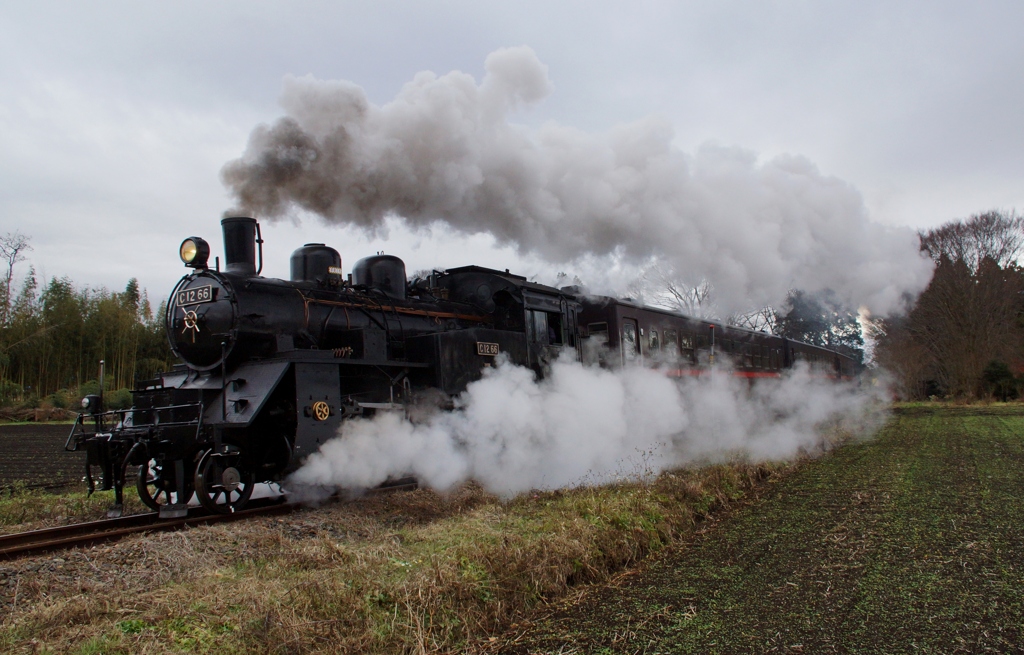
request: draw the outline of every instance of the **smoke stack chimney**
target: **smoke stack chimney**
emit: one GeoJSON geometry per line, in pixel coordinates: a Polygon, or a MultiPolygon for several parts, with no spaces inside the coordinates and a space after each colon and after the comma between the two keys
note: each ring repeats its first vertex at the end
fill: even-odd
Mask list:
{"type": "Polygon", "coordinates": [[[222,226],[225,250],[225,272],[246,276],[253,276],[257,274],[256,261],[256,242],[257,222],[255,218],[244,216],[222,218],[222,226]]]}

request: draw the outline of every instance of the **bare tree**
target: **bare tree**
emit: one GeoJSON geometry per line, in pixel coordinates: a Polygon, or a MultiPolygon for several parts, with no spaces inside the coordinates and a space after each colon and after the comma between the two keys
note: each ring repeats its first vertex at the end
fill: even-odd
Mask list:
{"type": "Polygon", "coordinates": [[[765,306],[761,308],[747,313],[730,316],[727,320],[728,323],[753,330],[765,332],[772,334],[777,334],[780,317],[776,309],[770,306],[765,306]]]}
{"type": "Polygon", "coordinates": [[[896,393],[903,399],[924,398],[938,391],[930,381],[935,379],[934,363],[922,343],[911,334],[908,328],[908,316],[874,318],[870,323],[870,338],[875,341],[874,360],[879,363],[894,377],[896,393]]]}
{"type": "Polygon", "coordinates": [[[33,249],[29,243],[29,237],[18,232],[9,232],[0,238],[0,256],[7,265],[6,273],[3,281],[2,298],[2,305],[0,305],[0,325],[5,325],[9,322],[11,305],[11,296],[14,266],[25,259],[25,251],[33,249]]]}
{"type": "Polygon", "coordinates": [[[1015,263],[1024,248],[1024,217],[1013,211],[1007,212],[993,210],[973,215],[964,221],[952,221],[932,230],[920,233],[922,249],[926,251],[936,263],[944,256],[953,262],[963,262],[975,274],[985,259],[990,259],[1003,269],[1015,263]]]}
{"type": "Polygon", "coordinates": [[[652,304],[700,318],[717,318],[717,307],[714,301],[713,286],[706,277],[695,281],[683,279],[673,268],[660,262],[655,262],[644,269],[639,278],[630,285],[629,290],[631,294],[652,304]]]}

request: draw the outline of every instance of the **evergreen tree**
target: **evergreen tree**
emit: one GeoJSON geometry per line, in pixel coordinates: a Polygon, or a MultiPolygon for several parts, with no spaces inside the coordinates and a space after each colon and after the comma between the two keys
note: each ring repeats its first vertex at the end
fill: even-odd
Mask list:
{"type": "Polygon", "coordinates": [[[827,290],[814,294],[795,289],[788,296],[783,313],[777,324],[777,333],[781,336],[834,350],[862,362],[864,343],[861,327],[857,314],[842,303],[833,291],[827,290]]]}

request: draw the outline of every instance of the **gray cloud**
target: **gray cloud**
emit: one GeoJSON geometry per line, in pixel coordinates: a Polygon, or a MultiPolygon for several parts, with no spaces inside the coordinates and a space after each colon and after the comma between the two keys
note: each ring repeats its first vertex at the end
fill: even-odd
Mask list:
{"type": "MultiPolygon", "coordinates": [[[[1024,133],[1017,126],[1024,103],[1024,88],[1014,82],[1024,58],[1024,6],[1014,1],[967,3],[949,1],[792,3],[788,2],[511,3],[424,3],[221,2],[138,3],[128,0],[86,5],[41,1],[0,6],[0,230],[22,228],[37,240],[32,262],[52,275],[70,274],[78,283],[123,286],[125,273],[138,274],[154,294],[162,294],[181,272],[173,248],[185,233],[211,234],[226,198],[217,178],[222,163],[242,150],[252,124],[271,121],[281,112],[275,103],[284,75],[356,80],[372,106],[384,106],[417,70],[461,70],[481,81],[485,54],[506,44],[530,44],[549,67],[557,88],[538,105],[521,107],[511,118],[539,133],[546,120],[598,135],[652,113],[673,127],[672,145],[695,158],[702,143],[738,144],[760,154],[761,164],[787,153],[801,153],[824,171],[857,186],[873,219],[888,225],[929,226],[991,207],[1023,207],[1024,133]],[[99,265],[94,252],[118,254],[99,265]]],[[[321,238],[354,248],[348,259],[382,247],[413,260],[452,240],[436,229],[434,239],[392,231],[387,244],[362,240],[349,231],[323,232],[321,238]]],[[[306,219],[303,230],[268,225],[268,253],[286,263],[288,252],[319,227],[306,219]]],[[[482,249],[472,261],[518,267],[506,254],[482,249]]]]}

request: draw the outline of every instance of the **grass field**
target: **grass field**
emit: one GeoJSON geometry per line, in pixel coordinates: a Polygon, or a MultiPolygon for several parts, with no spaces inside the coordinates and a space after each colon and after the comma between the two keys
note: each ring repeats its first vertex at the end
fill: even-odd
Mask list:
{"type": "Polygon", "coordinates": [[[675,549],[640,572],[588,594],[583,602],[564,608],[500,639],[493,650],[510,653],[754,653],[777,652],[824,653],[1024,653],[1024,410],[1005,407],[910,407],[898,412],[883,434],[871,441],[849,446],[801,468],[764,497],[724,519],[689,546],[675,549]]]}
{"type": "MultiPolygon", "coordinates": [[[[589,583],[598,583],[689,532],[705,516],[743,497],[783,469],[764,465],[712,466],[664,475],[654,481],[529,494],[505,502],[470,484],[444,496],[425,490],[372,497],[305,510],[291,515],[136,537],[88,549],[0,563],[0,653],[69,653],[81,655],[152,653],[394,653],[461,652],[533,609],[589,583]]],[[[37,522],[95,511],[97,507],[80,505],[81,499],[24,491],[0,500],[0,518],[24,515],[37,522]]]]}

